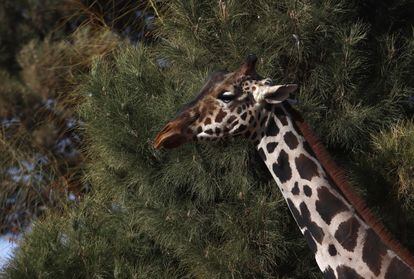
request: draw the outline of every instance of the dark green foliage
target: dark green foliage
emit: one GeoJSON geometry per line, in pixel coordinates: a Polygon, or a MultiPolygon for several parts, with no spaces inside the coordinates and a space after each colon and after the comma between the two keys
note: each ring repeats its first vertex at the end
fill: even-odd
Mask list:
{"type": "MultiPolygon", "coordinates": [[[[92,61],[98,57],[108,57],[121,43],[120,36],[110,30],[109,24],[120,33],[128,22],[124,19],[145,6],[145,1],[126,4],[123,10],[114,10],[117,6],[109,5],[111,1],[105,1],[102,11],[96,11],[95,6],[100,2],[82,3],[87,1],[56,0],[40,1],[1,1],[0,6],[0,138],[1,164],[0,175],[0,232],[19,231],[27,226],[31,219],[38,216],[47,209],[57,209],[67,202],[68,195],[78,198],[89,186],[82,180],[84,155],[80,152],[84,146],[82,133],[79,128],[79,122],[72,108],[81,100],[76,95],[80,75],[89,71],[92,61]],[[102,19],[103,12],[110,12],[113,18],[102,19]],[[100,21],[99,26],[91,24],[100,21]]],[[[143,34],[145,19],[150,13],[146,9],[138,16],[134,31],[143,34]]],[[[149,33],[145,32],[146,36],[150,37],[149,33]]]]}
{"type": "Polygon", "coordinates": [[[42,1],[30,0],[3,0],[0,4],[0,67],[15,73],[19,70],[19,66],[16,60],[16,55],[24,45],[33,39],[43,38],[56,27],[57,21],[63,17],[64,13],[58,9],[59,5],[64,1],[60,0],[46,0],[42,1]]]}
{"type": "Polygon", "coordinates": [[[21,67],[16,59],[17,55],[24,46],[32,40],[42,40],[48,37],[55,40],[65,38],[78,27],[86,25],[102,28],[110,28],[115,32],[123,36],[128,36],[133,40],[152,40],[150,22],[153,17],[151,7],[146,0],[138,1],[122,0],[102,0],[98,1],[84,0],[2,0],[0,3],[0,68],[4,68],[14,74],[17,74],[21,67]]]}
{"type": "Polygon", "coordinates": [[[151,42],[153,39],[152,32],[153,28],[154,12],[153,8],[162,6],[162,1],[138,0],[140,1],[126,0],[64,0],[67,5],[72,8],[73,12],[72,17],[83,24],[98,26],[110,27],[116,33],[127,38],[133,42],[151,42]]]}
{"type": "Polygon", "coordinates": [[[167,116],[175,114],[176,108],[173,104],[178,92],[185,89],[172,79],[168,72],[164,73],[155,68],[150,59],[152,54],[145,49],[124,49],[114,68],[100,64],[93,71],[93,77],[86,91],[92,94],[90,101],[83,107],[84,117],[89,126],[95,154],[99,154],[99,160],[107,162],[111,169],[95,169],[92,165],[91,179],[101,185],[108,183],[108,171],[112,171],[124,181],[120,184],[114,181],[109,184],[111,188],[118,187],[118,191],[124,191],[126,208],[136,221],[136,230],[146,233],[167,252],[171,253],[179,258],[178,267],[184,269],[190,275],[197,277],[221,277],[274,273],[278,266],[288,263],[283,250],[286,243],[301,237],[297,234],[288,235],[289,227],[285,227],[286,234],[274,233],[274,229],[286,222],[293,226],[284,208],[285,216],[281,215],[280,208],[281,204],[274,201],[281,198],[271,185],[256,182],[257,178],[248,176],[249,171],[248,164],[249,154],[243,146],[235,145],[232,149],[205,145],[201,147],[188,146],[169,154],[152,151],[149,145],[154,135],[161,127],[167,116]],[[248,191],[254,188],[258,189],[254,192],[248,191]]]}
{"type": "MultiPolygon", "coordinates": [[[[250,144],[240,139],[218,144],[190,144],[169,152],[152,150],[151,141],[164,123],[172,118],[180,107],[193,98],[211,70],[222,68],[235,69],[249,52],[259,55],[259,72],[280,83],[296,82],[300,85],[299,108],[337,158],[352,170],[353,180],[393,231],[412,230],[414,221],[403,217],[412,214],[412,124],[398,124],[400,120],[411,118],[412,109],[409,97],[413,95],[414,40],[408,16],[399,17],[410,5],[410,1],[400,1],[377,7],[373,1],[358,2],[342,1],[220,1],[172,0],[158,11],[156,34],[158,43],[147,47],[122,45],[113,59],[98,59],[80,89],[84,102],[78,111],[86,124],[89,145],[87,151],[91,159],[88,164],[87,179],[91,181],[94,191],[76,207],[37,223],[4,275],[13,278],[54,277],[70,277],[182,278],[321,278],[320,273],[276,186],[250,144]],[[390,23],[386,31],[376,15],[380,12],[390,23]],[[403,221],[395,223],[397,214],[403,221]]],[[[413,249],[414,242],[399,235],[408,248],[413,249]]]]}
{"type": "Polygon", "coordinates": [[[414,205],[414,171],[413,167],[414,157],[414,126],[411,121],[406,123],[399,123],[391,127],[389,131],[383,132],[375,136],[373,140],[374,151],[369,161],[376,169],[384,174],[384,178],[387,179],[389,184],[394,186],[393,192],[396,194],[402,203],[402,207],[406,210],[412,210],[414,205]]]}
{"type": "MultiPolygon", "coordinates": [[[[50,262],[52,258],[76,258],[80,277],[94,273],[114,274],[121,264],[126,260],[125,277],[141,276],[141,269],[155,277],[162,277],[160,270],[167,273],[169,278],[196,277],[266,276],[285,275],[308,279],[311,273],[317,271],[313,264],[310,269],[304,264],[311,260],[304,242],[273,183],[268,183],[266,178],[252,172],[250,164],[257,164],[253,154],[245,148],[244,144],[234,144],[231,149],[221,146],[188,146],[171,153],[155,152],[148,145],[155,132],[160,128],[168,114],[173,114],[176,109],[172,104],[180,85],[173,81],[167,72],[162,72],[152,63],[154,54],[142,48],[127,48],[118,55],[114,67],[102,62],[93,67],[89,83],[81,90],[89,95],[81,111],[92,141],[92,155],[95,163],[89,165],[89,177],[93,185],[99,185],[93,195],[85,201],[75,213],[68,213],[69,223],[75,222],[84,243],[77,245],[69,245],[67,249],[42,249],[41,261],[31,262],[30,275],[40,276],[40,271],[49,271],[49,276],[58,277],[74,269],[71,265],[59,264],[60,260],[50,262]],[[112,239],[116,235],[124,237],[130,234],[148,239],[145,245],[112,239]],[[296,258],[295,254],[306,255],[307,260],[292,269],[291,262],[296,258]],[[159,268],[159,261],[152,261],[158,255],[167,267],[159,268]],[[114,212],[122,219],[114,225],[114,212]],[[82,254],[81,250],[86,250],[93,254],[82,254]],[[111,230],[112,225],[117,231],[111,230]]],[[[36,244],[43,242],[37,238],[31,244],[25,243],[20,255],[29,255],[37,250],[36,244]]],[[[28,266],[27,262],[17,262],[9,271],[11,276],[22,276],[20,266],[28,266]]],[[[56,230],[68,235],[68,241],[72,241],[72,228],[60,228],[56,230]]],[[[34,231],[31,235],[51,233],[47,231],[34,231]]]]}
{"type": "Polygon", "coordinates": [[[3,71],[1,76],[0,97],[0,119],[2,127],[0,134],[1,166],[0,217],[0,231],[20,230],[26,226],[34,216],[38,216],[45,209],[58,207],[65,202],[69,194],[78,195],[85,190],[86,184],[81,181],[84,156],[81,152],[83,135],[79,130],[79,123],[73,111],[73,104],[80,98],[75,98],[73,93],[77,87],[75,76],[89,69],[93,59],[99,56],[108,56],[120,43],[119,38],[111,32],[103,29],[96,33],[84,27],[71,35],[72,43],[47,39],[42,42],[32,41],[24,46],[17,59],[22,69],[20,73],[22,82],[3,71]]]}
{"type": "MultiPolygon", "coordinates": [[[[364,133],[377,131],[401,117],[401,107],[409,95],[413,93],[412,87],[413,33],[408,33],[406,38],[400,36],[396,33],[382,32],[371,39],[370,24],[359,18],[355,10],[364,8],[341,1],[324,1],[317,4],[302,2],[282,1],[277,3],[264,1],[224,1],[219,3],[201,1],[177,1],[172,4],[167,14],[161,22],[160,37],[168,37],[165,41],[167,45],[162,54],[174,63],[190,68],[213,64],[220,67],[234,68],[247,53],[252,52],[261,57],[261,74],[275,78],[279,82],[297,82],[301,84],[300,97],[302,109],[311,123],[321,123],[315,127],[324,140],[333,146],[340,146],[349,150],[358,147],[366,147],[367,142],[362,139],[364,133]],[[295,41],[293,35],[297,35],[300,41],[295,41]]],[[[362,11],[368,12],[375,5],[370,5],[362,11]]],[[[189,80],[194,80],[194,76],[189,76],[189,80]]],[[[181,75],[189,75],[186,71],[181,75]]]]}
{"type": "Polygon", "coordinates": [[[354,184],[358,185],[360,190],[364,192],[369,202],[378,215],[382,217],[388,228],[392,230],[395,236],[405,244],[412,250],[414,245],[413,239],[410,236],[414,228],[414,218],[413,202],[414,194],[413,190],[414,144],[413,126],[412,121],[407,121],[394,124],[390,128],[372,136],[372,152],[362,152],[356,156],[356,163],[354,163],[353,176],[354,184]]]}

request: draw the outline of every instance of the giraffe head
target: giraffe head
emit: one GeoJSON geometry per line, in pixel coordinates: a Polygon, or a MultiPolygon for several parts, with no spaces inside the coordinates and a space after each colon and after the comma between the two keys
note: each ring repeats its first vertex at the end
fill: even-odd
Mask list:
{"type": "Polygon", "coordinates": [[[155,139],[154,144],[154,148],[174,148],[179,146],[184,143],[194,140],[214,140],[241,135],[249,137],[252,132],[259,123],[260,113],[262,107],[267,104],[279,104],[288,98],[290,93],[296,90],[297,85],[293,84],[281,85],[272,85],[271,79],[262,79],[256,72],[255,67],[257,60],[256,55],[249,55],[239,69],[233,72],[219,71],[211,75],[199,94],[194,100],[189,103],[179,112],[178,116],[169,122],[158,134],[155,139]]]}

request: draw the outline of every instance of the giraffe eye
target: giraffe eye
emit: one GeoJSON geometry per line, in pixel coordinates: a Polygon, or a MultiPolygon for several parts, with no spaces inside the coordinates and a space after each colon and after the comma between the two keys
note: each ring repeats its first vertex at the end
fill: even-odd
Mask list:
{"type": "Polygon", "coordinates": [[[223,102],[228,103],[233,100],[235,99],[235,94],[232,92],[228,91],[224,91],[222,92],[218,95],[218,99],[222,100],[223,102]]]}

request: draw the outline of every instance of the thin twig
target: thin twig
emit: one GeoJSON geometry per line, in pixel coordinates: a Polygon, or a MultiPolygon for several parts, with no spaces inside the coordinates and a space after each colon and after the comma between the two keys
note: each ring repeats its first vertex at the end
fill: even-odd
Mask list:
{"type": "Polygon", "coordinates": [[[154,3],[153,4],[153,0],[149,0],[150,3],[152,7],[155,12],[156,16],[158,17],[162,24],[164,24],[164,23],[159,13],[158,12],[158,11],[154,3]]]}

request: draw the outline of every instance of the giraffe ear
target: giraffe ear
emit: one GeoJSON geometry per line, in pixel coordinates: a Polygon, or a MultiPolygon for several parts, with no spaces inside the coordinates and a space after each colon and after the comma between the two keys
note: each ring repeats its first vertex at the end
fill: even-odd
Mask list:
{"type": "Polygon", "coordinates": [[[263,99],[268,103],[273,104],[277,104],[282,102],[288,98],[290,93],[292,93],[297,90],[298,86],[295,84],[288,84],[284,85],[279,85],[269,86],[265,91],[263,94],[263,99]]]}

